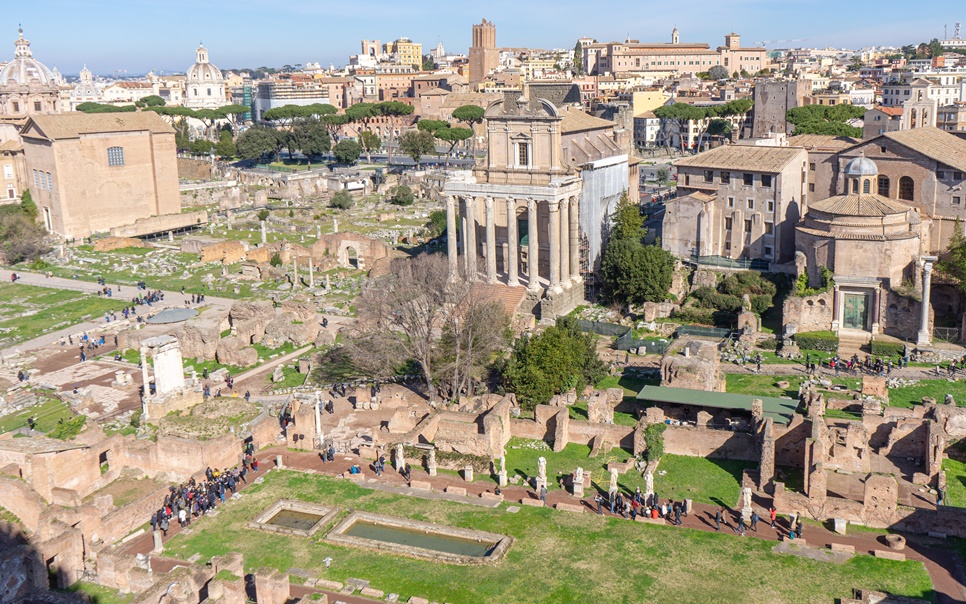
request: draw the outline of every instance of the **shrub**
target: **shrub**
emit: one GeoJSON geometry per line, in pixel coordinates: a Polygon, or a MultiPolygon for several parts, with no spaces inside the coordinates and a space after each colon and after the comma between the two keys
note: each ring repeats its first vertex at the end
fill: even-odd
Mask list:
{"type": "Polygon", "coordinates": [[[270,215],[270,210],[266,209],[261,209],[263,210],[258,211],[257,216],[260,221],[264,221],[268,219],[270,215]]]}
{"type": "Polygon", "coordinates": [[[429,217],[429,222],[427,226],[432,232],[436,236],[440,235],[447,230],[447,214],[445,210],[434,210],[429,217]]]}
{"type": "Polygon", "coordinates": [[[343,210],[351,208],[353,204],[353,200],[351,195],[347,190],[343,189],[336,192],[330,200],[329,207],[335,208],[343,210]]]}
{"type": "Polygon", "coordinates": [[[77,436],[83,428],[86,421],[86,416],[77,416],[66,421],[62,421],[52,430],[47,435],[48,437],[63,440],[70,440],[77,436]]]}
{"type": "Polygon", "coordinates": [[[839,343],[839,338],[833,333],[829,331],[818,331],[816,332],[805,332],[796,334],[794,338],[800,349],[821,351],[828,350],[834,351],[838,349],[839,343]]]}
{"type": "Polygon", "coordinates": [[[795,285],[795,295],[801,297],[805,297],[819,294],[827,292],[834,286],[834,276],[831,270],[826,267],[820,267],[821,283],[820,287],[816,288],[812,288],[808,287],[808,276],[805,272],[797,278],[795,285]]]}
{"type": "Polygon", "coordinates": [[[674,314],[675,318],[687,323],[694,323],[708,325],[714,325],[715,321],[715,309],[711,308],[702,308],[695,306],[686,306],[674,314]]]}
{"type": "Polygon", "coordinates": [[[895,342],[879,341],[873,339],[871,346],[871,351],[873,355],[878,356],[885,357],[902,356],[905,351],[905,344],[895,342]]]}
{"type": "Polygon", "coordinates": [[[392,189],[386,199],[389,203],[400,206],[408,206],[413,204],[414,200],[414,196],[411,188],[405,185],[399,185],[392,189]]]}
{"type": "Polygon", "coordinates": [[[663,435],[667,427],[664,422],[659,424],[649,424],[645,430],[645,442],[646,448],[645,452],[647,456],[648,461],[656,461],[660,460],[664,453],[664,448],[663,435]]]}
{"type": "Polygon", "coordinates": [[[274,253],[276,254],[273,254],[270,260],[270,265],[276,267],[281,266],[283,262],[278,253],[274,253]]]}
{"type": "Polygon", "coordinates": [[[769,338],[769,339],[758,341],[757,345],[760,349],[773,351],[777,349],[779,343],[777,338],[769,338]]]}

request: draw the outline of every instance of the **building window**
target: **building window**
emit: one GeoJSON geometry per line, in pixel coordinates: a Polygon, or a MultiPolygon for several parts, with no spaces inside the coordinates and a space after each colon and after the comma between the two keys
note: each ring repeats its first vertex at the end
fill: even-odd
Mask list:
{"type": "Polygon", "coordinates": [[[5,164],[7,165],[4,165],[4,178],[7,179],[12,179],[13,177],[13,166],[9,164],[5,164]]]}
{"type": "Polygon", "coordinates": [[[41,190],[44,190],[48,188],[47,185],[46,173],[40,170],[39,175],[39,186],[41,190]]]}
{"type": "Polygon", "coordinates": [[[746,186],[752,186],[754,181],[754,174],[744,173],[743,176],[743,184],[746,186]]]}
{"type": "Polygon", "coordinates": [[[878,178],[878,195],[885,197],[889,197],[890,191],[890,179],[886,176],[881,176],[881,174],[878,178]]]}
{"type": "Polygon", "coordinates": [[[746,199],[747,205],[747,209],[749,210],[753,210],[755,205],[754,199],[750,198],[746,199]]]}
{"type": "Polygon", "coordinates": [[[764,234],[769,235],[773,234],[774,230],[774,224],[771,222],[765,222],[764,225],[765,229],[764,234]]]}
{"type": "Polygon", "coordinates": [[[963,180],[963,173],[956,170],[953,174],[953,179],[958,181],[959,180],[963,180]]]}
{"type": "Polygon", "coordinates": [[[766,205],[768,213],[769,212],[774,212],[774,200],[767,200],[766,205]]]}
{"type": "Polygon", "coordinates": [[[859,184],[857,179],[851,181],[851,193],[858,194],[859,190],[859,184]]]}
{"type": "Polygon", "coordinates": [[[957,196],[953,196],[952,199],[952,203],[955,205],[960,205],[961,203],[961,197],[957,196]]]}
{"type": "Polygon", "coordinates": [[[34,111],[38,112],[41,111],[42,107],[41,102],[34,102],[34,111]]]}
{"type": "Polygon", "coordinates": [[[744,220],[744,230],[746,234],[750,233],[752,228],[752,221],[750,218],[744,220]]]}
{"type": "Polygon", "coordinates": [[[941,170],[937,170],[936,173],[936,179],[941,180],[945,179],[945,172],[941,170]]]}
{"type": "Polygon", "coordinates": [[[912,178],[907,176],[902,176],[899,181],[899,199],[903,200],[912,201],[914,200],[914,182],[912,178]]]}
{"type": "Polygon", "coordinates": [[[36,169],[34,170],[33,171],[34,183],[35,187],[39,188],[40,184],[38,171],[36,169]]]}
{"type": "Polygon", "coordinates": [[[53,192],[52,176],[51,173],[47,172],[46,175],[47,179],[48,189],[49,191],[53,192]]]}
{"type": "Polygon", "coordinates": [[[212,90],[213,89],[209,88],[207,90],[207,96],[211,96],[212,94],[212,90]]]}
{"type": "Polygon", "coordinates": [[[108,148],[107,152],[108,158],[108,166],[125,166],[124,151],[123,147],[116,146],[108,148]]]}
{"type": "Polygon", "coordinates": [[[14,199],[16,196],[15,189],[13,185],[8,185],[7,187],[8,199],[14,199]]]}
{"type": "Polygon", "coordinates": [[[713,183],[714,181],[714,174],[712,170],[705,170],[704,173],[704,182],[709,183],[713,183]]]}
{"type": "Polygon", "coordinates": [[[870,179],[864,179],[863,181],[862,190],[863,194],[870,194],[871,192],[871,183],[870,179]]]}
{"type": "Polygon", "coordinates": [[[810,183],[809,182],[808,187],[809,192],[814,192],[815,190],[815,185],[814,183],[810,183]]]}
{"type": "Polygon", "coordinates": [[[761,184],[763,187],[770,188],[772,185],[772,176],[770,175],[763,175],[765,174],[761,175],[761,184]]]}
{"type": "Polygon", "coordinates": [[[735,206],[735,198],[733,197],[728,197],[727,200],[727,207],[732,208],[736,207],[735,206]]]}
{"type": "Polygon", "coordinates": [[[734,220],[730,217],[726,217],[724,222],[725,224],[725,230],[729,230],[729,232],[732,228],[732,220],[734,220]]]}
{"type": "Polygon", "coordinates": [[[730,172],[722,171],[720,174],[721,183],[724,184],[729,184],[730,182],[730,172]]]}
{"type": "Polygon", "coordinates": [[[12,104],[14,113],[19,113],[20,109],[19,103],[17,102],[13,102],[12,104]]]}

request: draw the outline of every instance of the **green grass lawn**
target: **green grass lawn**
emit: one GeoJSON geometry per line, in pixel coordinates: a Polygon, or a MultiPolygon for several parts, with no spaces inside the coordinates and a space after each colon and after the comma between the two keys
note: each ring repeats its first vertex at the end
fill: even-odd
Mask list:
{"type": "Polygon", "coordinates": [[[202,565],[211,557],[237,551],[244,555],[246,570],[266,566],[286,571],[295,566],[327,579],[341,581],[354,577],[369,579],[373,588],[399,594],[402,602],[415,595],[453,603],[546,602],[558,603],[595,601],[667,603],[747,602],[818,603],[850,596],[854,588],[881,590],[900,595],[932,598],[931,582],[921,562],[897,562],[861,555],[842,565],[771,553],[774,543],[725,534],[640,524],[623,520],[524,507],[515,514],[467,505],[399,496],[363,488],[351,482],[285,471],[271,471],[263,484],[247,487],[244,498],[221,505],[219,516],[196,521],[191,535],[180,534],[167,543],[166,554],[184,560],[198,553],[202,565]],[[321,538],[292,537],[245,528],[246,523],[279,498],[295,498],[339,507],[344,512],[350,508],[510,535],[516,540],[502,561],[493,565],[457,566],[330,544],[321,538]],[[324,558],[331,557],[331,568],[325,569],[324,558]]]}
{"type": "Polygon", "coordinates": [[[959,507],[966,507],[966,438],[947,447],[946,451],[948,458],[943,460],[943,469],[946,473],[947,483],[947,505],[959,507]]]}
{"type": "Polygon", "coordinates": [[[691,499],[697,502],[734,507],[739,498],[741,477],[744,469],[757,467],[756,463],[748,461],[730,460],[719,460],[673,455],[664,455],[661,459],[654,482],[656,493],[663,499],[691,499]],[[663,476],[659,472],[667,472],[663,476]]]}
{"type": "Polygon", "coordinates": [[[958,406],[966,406],[966,381],[958,380],[951,382],[946,379],[925,379],[912,386],[889,389],[889,405],[899,407],[911,407],[922,403],[922,397],[933,397],[940,405],[944,402],[946,393],[952,394],[958,406]]]}
{"type": "MultiPolygon", "coordinates": [[[[798,389],[804,380],[804,376],[781,376],[750,374],[726,374],[726,391],[730,393],[765,396],[798,398],[798,389]],[[777,382],[784,380],[789,382],[789,387],[785,389],[778,388],[777,382]]],[[[852,389],[861,388],[861,378],[832,378],[832,383],[847,386],[852,389]]]]}
{"type": "Polygon", "coordinates": [[[28,418],[32,416],[37,420],[36,428],[39,432],[46,433],[54,429],[58,424],[60,420],[67,420],[73,418],[75,414],[66,403],[56,399],[46,399],[31,407],[17,412],[0,417],[0,433],[16,430],[27,425],[28,418]]]}
{"type": "Polygon", "coordinates": [[[102,320],[105,312],[120,310],[127,305],[127,301],[121,297],[109,298],[73,291],[18,284],[2,283],[0,287],[0,339],[11,344],[27,341],[41,335],[69,327],[86,320],[102,320]],[[31,313],[25,317],[22,313],[31,313]]]}
{"type": "Polygon", "coordinates": [[[284,378],[279,382],[272,382],[272,372],[266,373],[266,378],[271,384],[273,389],[277,390],[296,387],[304,384],[308,375],[299,373],[297,367],[285,364],[282,369],[284,378]]]}
{"type": "Polygon", "coordinates": [[[124,594],[95,583],[83,582],[77,582],[64,591],[67,593],[81,593],[86,595],[90,604],[126,604],[133,599],[134,594],[124,594]]]}

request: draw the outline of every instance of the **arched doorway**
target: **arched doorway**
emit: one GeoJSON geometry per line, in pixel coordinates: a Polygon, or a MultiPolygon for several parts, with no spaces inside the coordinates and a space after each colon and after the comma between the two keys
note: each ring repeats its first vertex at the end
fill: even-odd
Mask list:
{"type": "Polygon", "coordinates": [[[346,258],[345,259],[345,263],[348,267],[358,269],[360,265],[359,264],[359,257],[358,252],[355,247],[347,246],[345,249],[346,258]]]}

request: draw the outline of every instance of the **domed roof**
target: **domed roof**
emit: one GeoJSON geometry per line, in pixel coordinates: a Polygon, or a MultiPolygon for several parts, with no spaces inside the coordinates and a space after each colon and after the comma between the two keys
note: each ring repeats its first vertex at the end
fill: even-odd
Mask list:
{"type": "Polygon", "coordinates": [[[223,77],[219,69],[208,61],[208,51],[202,44],[197,50],[197,61],[187,70],[186,77],[187,84],[196,83],[206,84],[211,83],[219,83],[223,81],[223,77]]]}
{"type": "Polygon", "coordinates": [[[909,212],[910,207],[898,201],[875,194],[848,194],[831,197],[809,205],[809,210],[838,216],[869,217],[881,217],[909,212]]]}
{"type": "Polygon", "coordinates": [[[850,161],[845,168],[845,176],[874,176],[878,175],[878,170],[875,162],[867,158],[863,155],[850,161]]]}
{"type": "Polygon", "coordinates": [[[43,86],[56,86],[58,82],[57,76],[43,64],[32,57],[29,41],[23,38],[23,29],[19,29],[19,38],[15,42],[16,49],[15,58],[4,66],[0,73],[0,86],[11,84],[25,86],[35,82],[43,86]]]}

